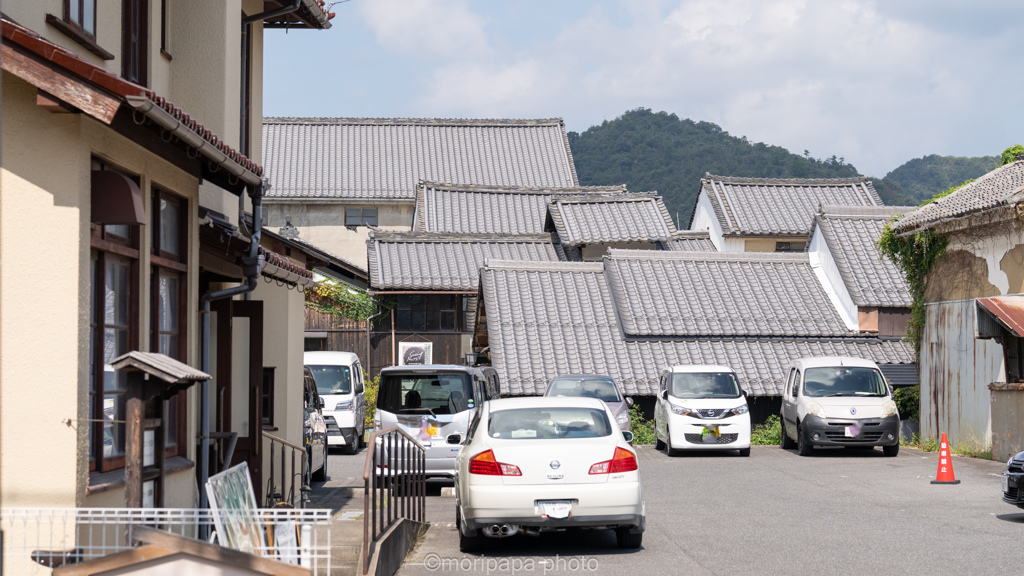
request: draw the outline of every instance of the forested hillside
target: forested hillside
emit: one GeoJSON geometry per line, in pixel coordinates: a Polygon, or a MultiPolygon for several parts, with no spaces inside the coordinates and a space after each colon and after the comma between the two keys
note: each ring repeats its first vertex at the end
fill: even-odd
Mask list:
{"type": "Polygon", "coordinates": [[[853,166],[834,156],[823,160],[793,154],[781,147],[749,142],[745,137],[734,137],[713,123],[680,119],[674,114],[641,108],[627,112],[612,121],[606,121],[579,134],[571,131],[568,136],[581,185],[603,185],[626,184],[630,192],[657,191],[662,195],[671,215],[675,218],[677,213],[682,227],[687,226],[700,186],[700,180],[706,172],[718,175],[749,177],[764,177],[835,178],[856,176],[858,172],[853,166]]]}
{"type": "MultiPolygon", "coordinates": [[[[687,226],[700,186],[700,180],[706,172],[728,176],[778,178],[841,178],[859,175],[857,169],[842,158],[814,159],[806,150],[803,155],[794,154],[782,147],[750,142],[744,137],[734,137],[713,123],[681,119],[674,114],[639,108],[580,133],[569,132],[568,136],[581,185],[607,185],[626,184],[630,192],[657,191],[662,195],[673,219],[678,215],[682,229],[687,226]]],[[[968,158],[931,155],[909,161],[880,179],[872,179],[883,202],[892,205],[917,205],[937,193],[988,172],[1000,163],[997,157],[968,158]]]]}

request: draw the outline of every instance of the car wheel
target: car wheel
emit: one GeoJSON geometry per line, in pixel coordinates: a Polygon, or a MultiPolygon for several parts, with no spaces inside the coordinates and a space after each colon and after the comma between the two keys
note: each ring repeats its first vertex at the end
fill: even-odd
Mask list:
{"type": "Polygon", "coordinates": [[[889,446],[883,446],[883,454],[888,457],[897,457],[899,450],[899,444],[889,446]]]}
{"type": "Polygon", "coordinates": [[[798,424],[797,431],[797,450],[800,456],[812,456],[813,447],[808,443],[806,441],[799,425],[798,424]]]}
{"type": "Polygon", "coordinates": [[[679,455],[679,450],[673,448],[671,440],[671,436],[669,432],[666,438],[665,445],[666,443],[666,454],[670,457],[674,457],[679,455]]]}
{"type": "Polygon", "coordinates": [[[307,449],[307,462],[305,474],[303,481],[307,487],[312,488],[312,462],[311,451],[307,449]]]}
{"type": "Polygon", "coordinates": [[[664,441],[659,438],[657,432],[657,422],[655,425],[655,450],[660,450],[664,449],[666,445],[664,441]]]}
{"type": "Polygon", "coordinates": [[[323,459],[323,463],[321,467],[316,471],[312,475],[312,479],[316,481],[327,481],[327,472],[326,468],[327,464],[327,447],[325,443],[324,448],[323,459]]]}
{"type": "Polygon", "coordinates": [[[752,448],[749,447],[742,449],[739,450],[739,456],[744,457],[749,457],[750,455],[751,449],[752,448]]]}
{"type": "Polygon", "coordinates": [[[619,527],[615,531],[618,548],[629,549],[641,548],[643,533],[631,533],[629,527],[619,527]]]}
{"type": "Polygon", "coordinates": [[[359,450],[358,439],[354,431],[352,441],[352,442],[345,444],[345,450],[347,454],[352,455],[356,454],[359,450]]]}
{"type": "Polygon", "coordinates": [[[787,434],[784,421],[780,418],[781,423],[780,448],[787,450],[795,448],[795,444],[791,438],[787,434]]]}
{"type": "Polygon", "coordinates": [[[459,536],[459,547],[461,552],[468,553],[480,551],[483,548],[484,542],[479,530],[475,530],[473,536],[464,536],[461,524],[461,512],[457,507],[456,512],[456,525],[459,536]]]}

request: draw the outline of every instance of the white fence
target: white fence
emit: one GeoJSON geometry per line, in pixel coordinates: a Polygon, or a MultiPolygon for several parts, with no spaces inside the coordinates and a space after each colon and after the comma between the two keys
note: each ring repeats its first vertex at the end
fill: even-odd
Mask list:
{"type": "MultiPolygon", "coordinates": [[[[49,574],[52,568],[97,558],[134,548],[133,528],[139,526],[150,527],[197,540],[203,525],[213,534],[215,528],[213,515],[210,510],[195,509],[38,508],[0,508],[0,527],[3,531],[3,575],[49,574]]],[[[252,516],[242,519],[260,527],[259,545],[252,551],[262,556],[311,568],[314,574],[330,574],[331,526],[331,511],[327,509],[301,509],[276,508],[256,510],[252,516]]]]}

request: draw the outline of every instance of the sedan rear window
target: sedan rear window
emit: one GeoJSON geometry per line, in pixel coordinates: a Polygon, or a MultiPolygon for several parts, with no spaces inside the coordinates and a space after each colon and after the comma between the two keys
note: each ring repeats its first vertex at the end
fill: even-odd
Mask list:
{"type": "Polygon", "coordinates": [[[463,373],[403,374],[386,373],[382,378],[377,405],[381,410],[396,414],[455,414],[473,408],[476,400],[473,393],[472,375],[463,373]]]}
{"type": "Polygon", "coordinates": [[[605,437],[611,434],[612,428],[605,412],[597,409],[565,407],[567,408],[519,409],[502,410],[491,413],[488,425],[488,433],[490,437],[504,439],[548,439],[605,437]]]}

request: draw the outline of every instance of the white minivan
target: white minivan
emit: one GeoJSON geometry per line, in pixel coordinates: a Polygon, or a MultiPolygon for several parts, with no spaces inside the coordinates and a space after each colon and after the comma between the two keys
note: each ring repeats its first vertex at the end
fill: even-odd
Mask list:
{"type": "Polygon", "coordinates": [[[655,408],[655,449],[666,448],[670,457],[680,450],[738,450],[741,456],[749,456],[751,444],[751,422],[745,392],[740,386],[734,371],[727,366],[711,365],[680,365],[663,370],[659,383],[659,392],[655,408]]]}
{"type": "Polygon", "coordinates": [[[364,445],[365,415],[364,387],[363,372],[357,355],[349,352],[318,351],[306,351],[304,355],[304,363],[313,373],[320,396],[324,400],[323,416],[327,426],[328,447],[345,446],[351,454],[364,445]]]}
{"type": "Polygon", "coordinates": [[[873,447],[882,446],[885,456],[897,456],[899,449],[899,415],[891,390],[877,365],[869,360],[847,357],[813,357],[798,359],[791,363],[783,392],[781,415],[782,424],[781,447],[785,449],[796,448],[801,456],[811,455],[815,446],[873,447]]]}

